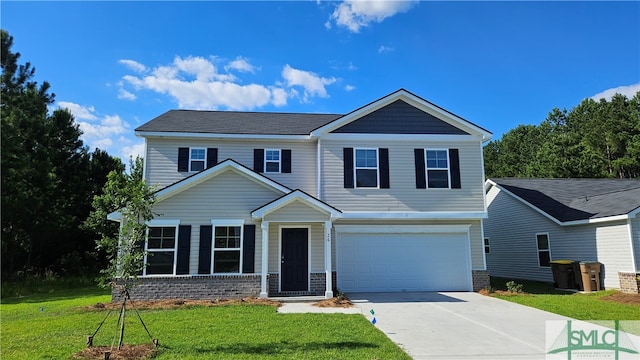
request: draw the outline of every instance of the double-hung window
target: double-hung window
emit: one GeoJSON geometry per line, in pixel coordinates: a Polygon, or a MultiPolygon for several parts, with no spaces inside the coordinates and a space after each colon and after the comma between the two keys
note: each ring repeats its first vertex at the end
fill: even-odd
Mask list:
{"type": "Polygon", "coordinates": [[[441,150],[436,150],[426,149],[426,166],[427,184],[428,188],[450,188],[449,154],[447,149],[441,150]]]}
{"type": "Polygon", "coordinates": [[[281,173],[281,149],[266,149],[264,153],[265,154],[264,158],[265,160],[264,167],[265,173],[281,173]]]}
{"type": "Polygon", "coordinates": [[[148,229],[145,260],[145,265],[144,275],[171,275],[175,273],[174,266],[176,258],[177,232],[177,226],[150,226],[148,229]]]}
{"type": "Polygon", "coordinates": [[[213,273],[239,273],[242,266],[241,262],[242,256],[241,252],[242,248],[242,238],[243,224],[234,222],[212,222],[213,226],[213,245],[212,267],[213,273]]]}
{"type": "Polygon", "coordinates": [[[355,149],[355,164],[354,169],[355,175],[355,183],[357,188],[377,188],[379,183],[378,154],[378,149],[355,149]]]}
{"type": "Polygon", "coordinates": [[[538,255],[538,259],[539,267],[550,267],[550,252],[549,233],[537,233],[536,236],[537,247],[538,255]]]}
{"type": "Polygon", "coordinates": [[[202,148],[190,148],[190,157],[189,161],[190,171],[200,171],[205,168],[206,156],[206,149],[202,148]]]}

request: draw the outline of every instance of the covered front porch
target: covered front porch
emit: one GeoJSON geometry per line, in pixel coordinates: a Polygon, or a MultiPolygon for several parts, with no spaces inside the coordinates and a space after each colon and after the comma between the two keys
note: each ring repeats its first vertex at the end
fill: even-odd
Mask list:
{"type": "Polygon", "coordinates": [[[260,297],[324,295],[325,298],[333,297],[334,275],[332,236],[333,221],[341,217],[341,211],[299,190],[296,190],[255,210],[251,214],[254,222],[260,223],[261,235],[261,274],[260,297]]]}

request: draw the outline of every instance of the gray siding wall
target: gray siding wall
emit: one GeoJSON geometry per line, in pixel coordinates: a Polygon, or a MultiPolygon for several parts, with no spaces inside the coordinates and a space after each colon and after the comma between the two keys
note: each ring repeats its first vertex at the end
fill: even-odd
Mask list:
{"type": "Polygon", "coordinates": [[[292,173],[266,173],[267,177],[293,189],[300,189],[312,195],[316,195],[316,166],[317,150],[315,141],[275,141],[234,139],[230,140],[170,139],[147,138],[146,167],[146,179],[149,184],[161,188],[185,178],[193,173],[177,171],[178,147],[218,148],[218,161],[230,158],[253,170],[253,150],[257,148],[266,149],[292,149],[291,163],[292,173]]]}
{"type": "Polygon", "coordinates": [[[631,267],[631,258],[626,221],[569,226],[562,227],[495,187],[492,187],[487,195],[489,217],[484,222],[484,233],[490,240],[491,253],[486,255],[488,268],[492,276],[553,282],[551,268],[540,268],[538,265],[536,233],[549,233],[550,255],[552,260],[569,259],[579,261],[597,261],[604,264],[604,286],[608,288],[619,288],[618,272],[631,267]]]}
{"type": "Polygon", "coordinates": [[[321,140],[322,151],[321,158],[322,165],[321,174],[322,188],[321,199],[344,211],[414,211],[435,212],[458,211],[484,211],[482,155],[480,141],[445,141],[441,142],[411,141],[350,141],[346,146],[345,141],[329,140],[321,140]],[[358,148],[389,148],[390,189],[345,189],[343,178],[344,171],[343,158],[343,148],[348,146],[358,148]],[[459,149],[461,179],[462,189],[416,189],[414,148],[430,148],[434,149],[455,148],[459,149]]]}
{"type": "MultiPolygon", "coordinates": [[[[396,225],[407,225],[412,226],[419,225],[427,227],[437,225],[471,225],[469,232],[471,256],[471,266],[472,270],[485,270],[484,259],[484,250],[482,233],[481,220],[475,220],[437,221],[385,221],[381,220],[377,221],[352,221],[338,220],[334,225],[360,225],[373,226],[396,225]]],[[[333,232],[332,251],[332,269],[335,270],[335,263],[336,255],[335,251],[336,247],[336,241],[335,228],[333,232]]]]}
{"type": "MultiPolygon", "coordinates": [[[[278,192],[269,189],[230,170],[204,182],[188,190],[157,203],[154,207],[154,212],[158,214],[154,219],[179,219],[183,225],[192,225],[190,255],[190,274],[198,274],[198,260],[200,225],[211,225],[211,220],[239,220],[244,219],[246,224],[252,223],[250,212],[260,206],[282,195],[278,192]]],[[[255,271],[259,272],[261,268],[261,235],[260,224],[256,225],[255,271]]]]}
{"type": "Polygon", "coordinates": [[[635,263],[636,267],[635,272],[640,272],[640,215],[637,216],[631,220],[631,224],[632,238],[633,246],[635,257],[635,263]]]}

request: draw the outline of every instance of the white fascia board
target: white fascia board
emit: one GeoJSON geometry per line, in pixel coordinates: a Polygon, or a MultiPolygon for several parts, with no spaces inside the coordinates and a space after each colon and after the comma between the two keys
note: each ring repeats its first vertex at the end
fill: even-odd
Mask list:
{"type": "Polygon", "coordinates": [[[336,224],[334,225],[336,233],[418,233],[468,233],[470,230],[471,224],[441,225],[346,225],[336,224]]]}
{"type": "Polygon", "coordinates": [[[308,206],[321,212],[327,213],[332,219],[340,218],[342,214],[338,211],[310,196],[298,190],[297,190],[255,211],[251,213],[253,219],[262,219],[267,215],[295,201],[301,201],[308,206]]]}
{"type": "Polygon", "coordinates": [[[212,139],[246,139],[269,140],[305,141],[311,139],[311,135],[280,135],[258,134],[226,134],[204,133],[171,132],[144,132],[136,131],[135,134],[137,137],[150,138],[189,138],[212,139]]]}
{"type": "Polygon", "coordinates": [[[289,193],[291,190],[265,177],[263,177],[230,160],[226,160],[213,168],[194,175],[176,184],[171,185],[156,193],[157,203],[165,199],[205,181],[219,174],[232,169],[260,184],[264,184],[277,190],[283,193],[289,193]]]}
{"type": "Polygon", "coordinates": [[[482,139],[480,136],[472,135],[458,135],[436,134],[367,134],[345,133],[329,133],[322,136],[322,139],[329,140],[334,140],[351,141],[355,140],[372,141],[412,141],[449,142],[453,141],[460,142],[477,142],[482,143],[482,139]]]}
{"type": "Polygon", "coordinates": [[[599,218],[580,220],[562,222],[561,225],[564,226],[573,226],[578,225],[593,224],[607,222],[626,220],[629,219],[629,215],[625,214],[623,215],[611,216],[599,218]]]}
{"type": "Polygon", "coordinates": [[[454,220],[483,219],[487,218],[487,212],[482,211],[472,212],[348,212],[344,211],[342,215],[342,219],[349,220],[410,220],[414,219],[421,220],[454,220]]]}

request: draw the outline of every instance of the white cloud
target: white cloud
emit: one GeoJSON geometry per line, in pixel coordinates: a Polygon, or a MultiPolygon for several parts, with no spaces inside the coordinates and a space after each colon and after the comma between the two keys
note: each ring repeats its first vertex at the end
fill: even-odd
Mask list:
{"type": "Polygon", "coordinates": [[[617,93],[624,95],[630,99],[640,90],[640,83],[630,85],[626,86],[620,86],[615,88],[611,88],[606,90],[591,97],[591,99],[598,101],[602,98],[604,98],[608,101],[617,93]]]}
{"type": "Polygon", "coordinates": [[[347,84],[344,88],[345,90],[349,92],[355,90],[356,88],[355,86],[347,84]]]}
{"type": "Polygon", "coordinates": [[[343,26],[349,29],[351,32],[358,33],[362,27],[366,27],[373,22],[381,22],[385,19],[399,13],[407,11],[417,3],[417,1],[396,1],[390,0],[386,1],[368,0],[346,0],[337,6],[324,27],[331,28],[331,19],[339,26],[343,26]]]}
{"type": "Polygon", "coordinates": [[[132,60],[125,59],[121,59],[120,61],[119,59],[119,63],[124,65],[133,70],[137,72],[146,72],[147,70],[146,66],[136,61],[132,60]]]}
{"type": "Polygon", "coordinates": [[[296,69],[287,64],[282,71],[282,76],[286,82],[288,87],[297,86],[301,86],[304,90],[303,101],[307,102],[311,96],[327,97],[328,95],[325,86],[335,83],[338,80],[334,77],[327,78],[319,76],[313,72],[296,69]]]}
{"type": "Polygon", "coordinates": [[[248,62],[245,58],[239,57],[238,57],[227,65],[226,67],[225,65],[225,70],[236,70],[242,72],[246,72],[255,73],[255,67],[248,62]]]}
{"type": "Polygon", "coordinates": [[[120,88],[118,92],[118,99],[130,100],[132,101],[137,99],[136,95],[130,92],[125,90],[122,88],[120,88]]]}
{"type": "Polygon", "coordinates": [[[143,140],[142,142],[128,146],[126,146],[122,147],[120,155],[126,164],[128,164],[128,159],[131,158],[135,159],[137,156],[144,157],[144,152],[145,146],[143,140]]]}
{"type": "Polygon", "coordinates": [[[76,119],[91,120],[95,120],[98,118],[94,114],[95,110],[93,106],[82,106],[78,104],[70,102],[61,101],[57,103],[60,108],[65,108],[69,110],[73,114],[76,119]]]}
{"type": "Polygon", "coordinates": [[[391,52],[395,50],[393,47],[390,47],[382,45],[378,48],[378,53],[382,53],[391,52]]]}

